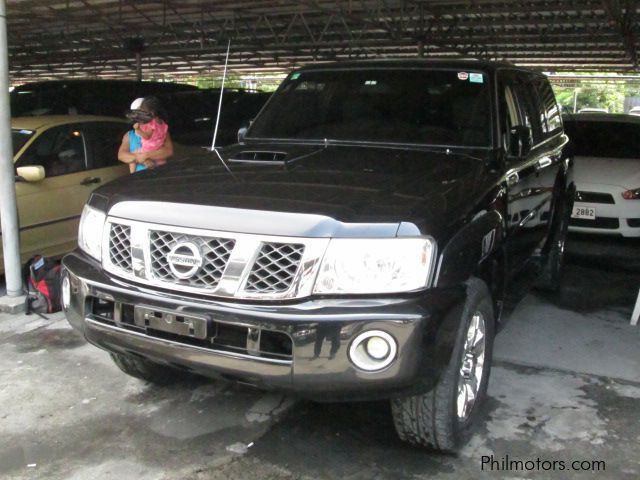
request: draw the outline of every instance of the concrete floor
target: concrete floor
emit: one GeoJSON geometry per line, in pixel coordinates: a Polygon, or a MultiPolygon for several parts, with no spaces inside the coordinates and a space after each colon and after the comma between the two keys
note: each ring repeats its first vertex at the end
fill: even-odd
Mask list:
{"type": "Polygon", "coordinates": [[[636,479],[640,477],[640,329],[627,324],[640,282],[640,274],[609,272],[586,266],[570,265],[561,294],[549,297],[530,294],[520,303],[496,341],[496,365],[492,373],[485,422],[458,456],[437,455],[407,446],[397,441],[386,403],[317,404],[224,383],[195,381],[162,389],[125,376],[112,363],[107,354],[89,345],[71,329],[59,313],[45,320],[35,316],[0,317],[0,477],[16,479],[186,479],[370,479],[587,478],[636,479]],[[494,460],[564,461],[568,469],[574,460],[604,461],[606,470],[597,474],[571,471],[483,470],[482,457],[493,455],[494,460]]]}

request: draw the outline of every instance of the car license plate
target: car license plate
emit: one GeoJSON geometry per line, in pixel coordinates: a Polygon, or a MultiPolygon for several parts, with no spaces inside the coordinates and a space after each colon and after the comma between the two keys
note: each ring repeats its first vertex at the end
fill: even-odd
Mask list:
{"type": "Polygon", "coordinates": [[[596,216],[596,209],[593,207],[574,206],[572,213],[572,218],[583,219],[595,220],[596,216]]]}
{"type": "Polygon", "coordinates": [[[199,339],[207,339],[207,334],[208,318],[178,311],[165,310],[144,306],[135,306],[134,311],[134,323],[138,326],[148,329],[156,330],[177,335],[199,339]]]}

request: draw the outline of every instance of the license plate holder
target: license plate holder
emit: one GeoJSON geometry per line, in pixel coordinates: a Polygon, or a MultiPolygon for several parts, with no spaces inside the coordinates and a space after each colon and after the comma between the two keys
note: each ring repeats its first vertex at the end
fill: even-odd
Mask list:
{"type": "Polygon", "coordinates": [[[596,220],[596,207],[578,206],[573,205],[573,208],[571,218],[581,219],[596,220]]]}
{"type": "Polygon", "coordinates": [[[205,316],[195,315],[188,313],[178,311],[161,309],[145,306],[134,306],[134,323],[140,327],[191,338],[203,340],[207,338],[209,319],[205,316]]]}

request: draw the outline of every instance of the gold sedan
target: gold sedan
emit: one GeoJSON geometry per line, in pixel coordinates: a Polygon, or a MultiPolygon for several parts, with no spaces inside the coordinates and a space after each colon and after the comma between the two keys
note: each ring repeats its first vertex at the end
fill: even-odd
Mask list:
{"type": "MultiPolygon", "coordinates": [[[[117,160],[117,153],[123,135],[130,127],[126,121],[117,118],[92,116],[41,116],[12,118],[12,131],[16,177],[16,189],[20,228],[21,259],[23,263],[34,255],[59,256],[75,248],[80,215],[90,193],[100,185],[128,173],[128,167],[117,160]]],[[[0,271],[4,270],[4,262],[0,261],[0,271]]]]}

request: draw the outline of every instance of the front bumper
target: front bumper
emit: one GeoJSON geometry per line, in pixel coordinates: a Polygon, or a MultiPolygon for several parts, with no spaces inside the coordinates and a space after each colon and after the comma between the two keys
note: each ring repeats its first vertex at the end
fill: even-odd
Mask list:
{"type": "Polygon", "coordinates": [[[63,265],[71,283],[71,302],[65,310],[69,323],[82,333],[89,342],[108,351],[135,355],[210,377],[221,376],[267,389],[279,389],[315,399],[376,399],[424,392],[431,388],[450,359],[465,295],[464,287],[435,290],[415,295],[380,298],[319,298],[290,302],[253,303],[221,300],[148,288],[107,274],[98,263],[81,252],[77,251],[64,257],[63,265]],[[152,329],[141,328],[127,321],[121,312],[142,305],[148,309],[204,317],[221,332],[232,331],[236,339],[245,332],[246,345],[216,346],[212,337],[196,341],[177,335],[162,335],[152,329]],[[398,342],[396,358],[390,365],[379,371],[369,372],[358,369],[349,360],[348,351],[352,340],[361,332],[374,329],[384,330],[398,342]],[[286,339],[287,346],[273,355],[256,348],[255,338],[286,339]],[[96,299],[108,305],[113,304],[120,313],[110,320],[95,314],[96,299]]]}
{"type": "Polygon", "coordinates": [[[640,200],[625,200],[621,195],[626,189],[619,186],[603,184],[583,183],[577,186],[579,192],[573,207],[585,207],[594,208],[596,213],[596,219],[582,219],[570,218],[570,231],[595,234],[618,235],[625,237],[640,237],[640,200]],[[600,196],[608,197],[605,203],[591,199],[584,200],[579,197],[581,192],[594,192],[600,196]]]}

